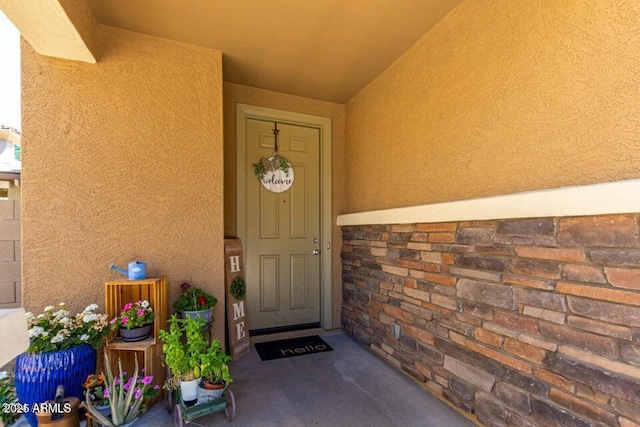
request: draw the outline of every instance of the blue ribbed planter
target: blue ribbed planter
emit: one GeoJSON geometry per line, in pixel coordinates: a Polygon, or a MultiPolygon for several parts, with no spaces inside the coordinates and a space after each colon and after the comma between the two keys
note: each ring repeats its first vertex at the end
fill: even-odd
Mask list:
{"type": "MultiPolygon", "coordinates": [[[[66,396],[72,396],[84,400],[82,384],[89,374],[95,373],[96,365],[96,351],[87,344],[70,349],[51,352],[31,354],[23,353],[16,358],[15,373],[16,394],[20,403],[27,404],[31,407],[35,403],[40,403],[54,398],[57,386],[63,384],[66,396]]],[[[37,423],[36,415],[27,412],[26,417],[31,425],[35,427],[37,423]]]]}

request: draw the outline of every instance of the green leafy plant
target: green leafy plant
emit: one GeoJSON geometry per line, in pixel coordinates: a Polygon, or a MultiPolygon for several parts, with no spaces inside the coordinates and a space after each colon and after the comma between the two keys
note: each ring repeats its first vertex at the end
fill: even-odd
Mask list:
{"type": "MultiPolygon", "coordinates": [[[[5,406],[11,407],[12,403],[17,405],[18,401],[15,390],[15,384],[13,375],[3,371],[0,374],[0,407],[5,409],[5,406]]],[[[0,412],[0,419],[5,426],[11,426],[17,421],[20,416],[18,411],[4,410],[0,412]]]]}
{"type": "Polygon", "coordinates": [[[187,282],[181,283],[181,296],[174,302],[173,307],[175,310],[182,311],[190,311],[207,310],[216,306],[218,300],[213,296],[196,287],[192,286],[187,282]]]}
{"type": "Polygon", "coordinates": [[[287,159],[283,157],[280,157],[279,160],[279,167],[284,173],[285,171],[286,176],[288,176],[288,171],[291,166],[287,159]]]}
{"type": "Polygon", "coordinates": [[[208,344],[203,335],[202,324],[199,320],[188,317],[180,320],[174,313],[168,321],[169,325],[169,331],[159,330],[159,336],[163,343],[163,351],[165,355],[165,363],[171,370],[172,376],[164,386],[168,389],[175,389],[181,380],[192,380],[201,376],[201,365],[200,358],[202,354],[206,353],[208,344]]]}
{"type": "Polygon", "coordinates": [[[253,168],[254,168],[254,172],[261,181],[263,179],[265,174],[266,174],[266,168],[263,162],[261,160],[260,162],[252,164],[253,168]]]}
{"type": "Polygon", "coordinates": [[[278,169],[282,170],[289,177],[289,169],[291,166],[290,162],[287,159],[277,154],[273,156],[268,158],[262,158],[259,162],[252,164],[254,171],[258,178],[262,181],[267,171],[274,171],[278,169]]]}
{"type": "Polygon", "coordinates": [[[137,355],[135,359],[135,367],[133,376],[129,377],[122,371],[122,364],[118,359],[119,376],[114,379],[111,369],[108,357],[105,352],[104,358],[107,372],[106,376],[103,375],[106,394],[111,411],[111,415],[104,415],[95,407],[91,403],[89,392],[85,395],[87,409],[96,420],[101,424],[108,427],[113,427],[122,425],[130,422],[137,417],[141,410],[145,396],[145,392],[153,380],[153,377],[144,377],[139,380],[138,371],[138,366],[137,355]]]}
{"type": "Polygon", "coordinates": [[[237,300],[241,300],[245,298],[246,292],[246,284],[245,280],[241,277],[236,277],[232,282],[230,288],[230,292],[233,297],[237,300]]]}
{"type": "Polygon", "coordinates": [[[214,384],[223,385],[227,385],[233,382],[231,375],[230,377],[229,369],[227,362],[231,361],[231,357],[226,354],[221,348],[221,342],[215,338],[206,351],[200,355],[200,373],[203,380],[214,384]]]}
{"type": "Polygon", "coordinates": [[[121,310],[120,315],[114,318],[110,321],[111,327],[114,330],[122,327],[129,329],[140,327],[153,323],[155,316],[148,300],[141,300],[134,303],[127,303],[121,310]]]}
{"type": "Polygon", "coordinates": [[[97,313],[98,306],[94,304],[87,306],[83,312],[71,316],[64,303],[60,303],[60,309],[56,311],[53,306],[46,306],[43,313],[36,315],[30,312],[26,313],[29,331],[30,345],[26,352],[33,353],[48,352],[72,348],[84,344],[90,344],[95,350],[103,345],[103,338],[109,333],[108,323],[106,314],[97,313]]]}

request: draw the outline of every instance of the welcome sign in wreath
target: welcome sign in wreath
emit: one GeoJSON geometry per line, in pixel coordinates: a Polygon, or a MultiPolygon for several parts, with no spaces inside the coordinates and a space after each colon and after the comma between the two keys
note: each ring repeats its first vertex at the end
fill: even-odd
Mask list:
{"type": "Polygon", "coordinates": [[[253,164],[255,174],[256,174],[264,187],[271,192],[280,193],[289,189],[293,184],[295,176],[293,168],[286,158],[281,157],[278,151],[278,136],[277,121],[273,130],[275,138],[274,152],[270,158],[263,158],[257,163],[253,164]]]}

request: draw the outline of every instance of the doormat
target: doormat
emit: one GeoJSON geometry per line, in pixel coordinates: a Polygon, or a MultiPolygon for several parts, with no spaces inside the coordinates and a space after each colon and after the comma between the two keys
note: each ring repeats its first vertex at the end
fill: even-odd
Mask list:
{"type": "Polygon", "coordinates": [[[313,336],[289,339],[270,342],[256,343],[255,347],[262,361],[298,356],[329,351],[334,350],[323,340],[318,336],[313,336]]]}

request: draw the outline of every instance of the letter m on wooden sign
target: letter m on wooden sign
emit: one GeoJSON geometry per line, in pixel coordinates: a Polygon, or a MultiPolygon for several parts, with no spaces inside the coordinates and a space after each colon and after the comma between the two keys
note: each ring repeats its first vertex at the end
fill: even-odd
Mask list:
{"type": "Polygon", "coordinates": [[[225,272],[226,308],[228,327],[229,349],[231,357],[235,360],[249,352],[250,348],[250,341],[247,332],[249,328],[248,320],[245,309],[246,294],[242,300],[237,300],[230,292],[232,282],[236,277],[240,277],[244,279],[243,260],[243,251],[240,239],[225,239],[225,272]]]}
{"type": "Polygon", "coordinates": [[[239,301],[241,302],[233,303],[233,319],[235,320],[246,317],[245,316],[244,311],[244,301],[239,301]]]}

